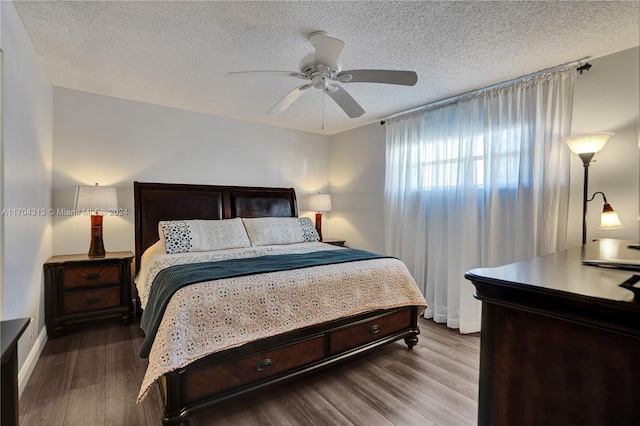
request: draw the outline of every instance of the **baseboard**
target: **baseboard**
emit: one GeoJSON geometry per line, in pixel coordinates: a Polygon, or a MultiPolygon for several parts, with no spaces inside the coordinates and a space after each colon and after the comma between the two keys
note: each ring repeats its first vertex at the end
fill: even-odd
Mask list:
{"type": "Polygon", "coordinates": [[[33,347],[18,374],[18,393],[20,397],[27,384],[30,377],[34,370],[38,360],[44,348],[47,341],[47,334],[46,327],[43,327],[33,347]]]}

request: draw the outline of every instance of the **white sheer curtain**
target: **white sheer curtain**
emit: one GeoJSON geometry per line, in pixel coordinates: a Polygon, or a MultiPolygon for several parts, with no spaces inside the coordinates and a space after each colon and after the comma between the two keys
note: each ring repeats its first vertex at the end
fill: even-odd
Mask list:
{"type": "Polygon", "coordinates": [[[384,204],[386,251],[405,261],[430,305],[424,315],[466,333],[480,331],[481,304],[473,297],[474,286],[463,277],[470,268],[495,266],[546,254],[565,248],[569,189],[569,153],[561,139],[570,133],[571,116],[576,70],[572,67],[536,76],[494,90],[487,90],[446,105],[390,119],[387,123],[385,200],[384,204]]]}

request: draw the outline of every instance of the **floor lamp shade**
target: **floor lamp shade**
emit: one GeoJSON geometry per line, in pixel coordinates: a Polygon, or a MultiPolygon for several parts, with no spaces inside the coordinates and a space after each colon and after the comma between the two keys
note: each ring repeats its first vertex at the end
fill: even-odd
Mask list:
{"type": "Polygon", "coordinates": [[[565,143],[567,144],[571,151],[579,155],[586,153],[596,153],[600,151],[611,137],[615,134],[611,132],[599,132],[601,133],[586,134],[569,136],[564,139],[565,143]]]}
{"type": "Polygon", "coordinates": [[[91,213],[91,240],[89,252],[89,257],[104,257],[106,253],[104,248],[102,228],[103,218],[103,214],[117,209],[117,195],[115,187],[102,187],[97,184],[94,186],[86,186],[82,185],[77,187],[75,209],[80,213],[91,213]]]}
{"type": "Polygon", "coordinates": [[[624,227],[617,214],[613,209],[610,204],[605,202],[601,216],[601,220],[600,229],[616,229],[624,227]]]}
{"type": "Polygon", "coordinates": [[[321,241],[323,240],[322,231],[322,212],[327,212],[332,210],[332,203],[330,194],[312,194],[309,198],[309,208],[317,212],[316,215],[316,221],[315,226],[321,241]]]}

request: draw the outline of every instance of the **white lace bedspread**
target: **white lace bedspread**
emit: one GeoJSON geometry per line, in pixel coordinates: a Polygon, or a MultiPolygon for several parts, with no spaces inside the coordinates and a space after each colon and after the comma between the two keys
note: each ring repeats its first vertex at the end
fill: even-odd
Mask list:
{"type": "MultiPolygon", "coordinates": [[[[217,280],[190,285],[177,291],[169,302],[149,355],[149,363],[137,401],[142,400],[155,380],[163,374],[185,366],[212,353],[240,346],[246,343],[309,326],[377,309],[388,309],[402,306],[415,305],[426,308],[426,302],[404,264],[395,258],[384,258],[217,280]]],[[[175,254],[168,255],[157,245],[150,248],[142,258],[140,274],[136,282],[142,305],[146,306],[149,289],[154,277],[161,269],[178,264],[223,260],[244,257],[254,257],[269,254],[304,253],[313,251],[343,249],[331,245],[319,243],[300,243],[288,245],[257,247],[210,252],[175,254]]]]}

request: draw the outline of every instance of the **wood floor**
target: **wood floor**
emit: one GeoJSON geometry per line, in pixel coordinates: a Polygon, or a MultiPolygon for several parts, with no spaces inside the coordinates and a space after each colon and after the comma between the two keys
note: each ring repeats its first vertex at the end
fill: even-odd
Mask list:
{"type": "MultiPolygon", "coordinates": [[[[455,426],[476,424],[479,356],[479,335],[461,335],[455,331],[421,318],[419,322],[421,332],[419,344],[411,352],[401,341],[296,382],[291,382],[212,407],[189,418],[192,426],[243,425],[388,425],[455,426]]],[[[135,405],[135,401],[147,362],[136,355],[144,337],[138,325],[123,326],[118,319],[108,319],[71,326],[63,336],[48,341],[20,400],[20,426],[105,425],[160,425],[161,407],[157,386],[141,404],[135,405]]]]}

